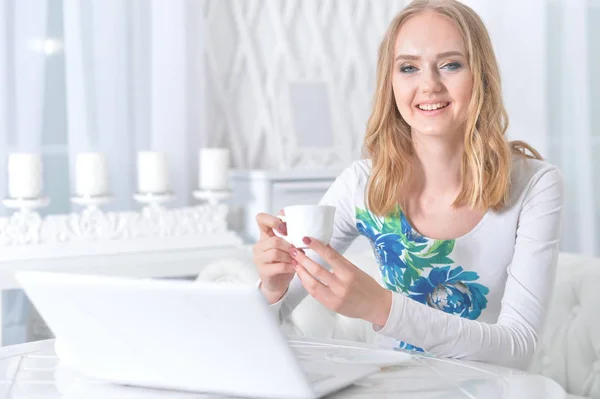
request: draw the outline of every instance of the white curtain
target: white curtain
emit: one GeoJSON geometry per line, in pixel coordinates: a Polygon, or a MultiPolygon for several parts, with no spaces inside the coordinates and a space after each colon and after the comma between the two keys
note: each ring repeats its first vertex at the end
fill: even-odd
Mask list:
{"type": "MultiPolygon", "coordinates": [[[[0,70],[0,173],[2,184],[0,184],[0,198],[5,198],[7,190],[6,175],[6,154],[11,151],[41,151],[43,133],[46,56],[39,49],[46,34],[47,26],[47,3],[43,1],[36,2],[36,8],[24,1],[0,1],[0,70]]],[[[29,308],[26,299],[18,290],[2,291],[3,299],[2,303],[4,340],[7,344],[19,342],[26,332],[26,323],[29,308]]],[[[2,208],[1,213],[6,213],[2,208]]]]}
{"type": "Polygon", "coordinates": [[[559,166],[566,180],[566,207],[561,248],[565,251],[600,255],[600,80],[594,73],[600,60],[600,2],[596,0],[507,0],[500,2],[484,0],[463,0],[480,14],[488,27],[500,62],[506,103],[510,117],[509,137],[529,141],[551,162],[559,166]]]}
{"type": "MultiPolygon", "coordinates": [[[[199,147],[205,143],[204,84],[204,29],[201,2],[186,0],[63,0],[0,0],[0,199],[7,196],[6,156],[11,151],[34,151],[43,153],[45,190],[52,203],[43,213],[70,212],[75,154],[81,151],[100,151],[106,153],[109,162],[110,186],[115,199],[107,209],[126,209],[136,206],[131,198],[136,189],[136,153],[141,150],[164,151],[168,156],[171,186],[177,197],[171,205],[189,204],[197,181],[197,156],[199,147]]],[[[3,293],[4,344],[23,342],[26,336],[29,305],[22,292],[16,290],[3,293]]],[[[0,215],[7,211],[0,206],[0,215]]]]}
{"type": "Polygon", "coordinates": [[[132,206],[131,195],[135,192],[136,152],[142,150],[155,150],[167,153],[172,189],[178,195],[177,204],[189,203],[197,178],[197,155],[203,133],[204,108],[202,64],[198,64],[198,56],[203,54],[203,27],[199,2],[183,0],[124,1],[120,0],[64,0],[64,36],[66,52],[66,87],[68,146],[72,182],[76,152],[93,150],[105,152],[109,158],[111,188],[116,198],[112,206],[121,209],[132,206]]]}

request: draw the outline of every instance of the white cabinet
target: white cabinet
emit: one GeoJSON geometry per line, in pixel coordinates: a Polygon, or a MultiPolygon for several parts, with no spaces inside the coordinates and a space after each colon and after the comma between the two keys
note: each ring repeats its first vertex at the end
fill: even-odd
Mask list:
{"type": "Polygon", "coordinates": [[[317,181],[313,182],[278,182],[272,185],[272,198],[271,209],[278,212],[278,211],[286,206],[294,204],[314,204],[319,202],[323,195],[333,182],[331,181],[326,181],[320,182],[317,181]]]}
{"type": "Polygon", "coordinates": [[[315,204],[320,200],[337,176],[341,173],[341,169],[319,169],[317,170],[264,170],[234,171],[231,175],[233,189],[232,210],[234,214],[233,227],[249,243],[254,242],[259,238],[259,232],[255,220],[256,215],[261,212],[276,214],[283,208],[290,205],[315,204]]]}
{"type": "MultiPolygon", "coordinates": [[[[232,172],[231,178],[233,187],[232,214],[230,221],[232,227],[249,245],[257,241],[260,235],[255,219],[258,213],[263,212],[276,215],[283,207],[291,205],[317,204],[342,170],[341,169],[329,170],[300,170],[278,171],[257,170],[232,172]]],[[[359,237],[347,252],[361,251],[368,250],[370,246],[367,239],[363,237],[359,237]]]]}

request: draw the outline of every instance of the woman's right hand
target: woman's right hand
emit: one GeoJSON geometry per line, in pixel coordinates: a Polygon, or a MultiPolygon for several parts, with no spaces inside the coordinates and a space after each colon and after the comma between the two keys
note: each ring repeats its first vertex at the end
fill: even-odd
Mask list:
{"type": "Polygon", "coordinates": [[[256,218],[257,223],[260,230],[260,238],[253,248],[253,259],[261,280],[260,288],[263,294],[270,304],[279,301],[286,291],[295,274],[295,270],[291,263],[292,259],[289,251],[291,246],[286,240],[275,235],[274,230],[278,231],[283,235],[287,234],[285,223],[276,217],[265,213],[259,213],[256,218]]]}

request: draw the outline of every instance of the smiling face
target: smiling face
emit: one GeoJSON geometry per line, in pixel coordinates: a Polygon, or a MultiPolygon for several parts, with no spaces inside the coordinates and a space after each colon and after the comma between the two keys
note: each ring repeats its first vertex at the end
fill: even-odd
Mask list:
{"type": "Polygon", "coordinates": [[[462,137],[467,117],[467,111],[473,86],[472,74],[468,63],[466,47],[460,32],[448,17],[427,10],[411,17],[402,24],[396,38],[392,84],[396,105],[403,118],[411,128],[412,135],[462,137]]]}

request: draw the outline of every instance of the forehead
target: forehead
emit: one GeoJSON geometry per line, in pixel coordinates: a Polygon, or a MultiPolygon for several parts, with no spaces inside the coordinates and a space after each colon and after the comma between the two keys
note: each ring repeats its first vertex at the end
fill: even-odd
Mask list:
{"type": "Polygon", "coordinates": [[[395,56],[399,54],[425,56],[433,56],[442,52],[455,51],[459,51],[466,55],[467,53],[464,41],[460,32],[454,23],[447,17],[431,11],[426,11],[415,15],[404,21],[400,28],[395,41],[395,56]]]}

